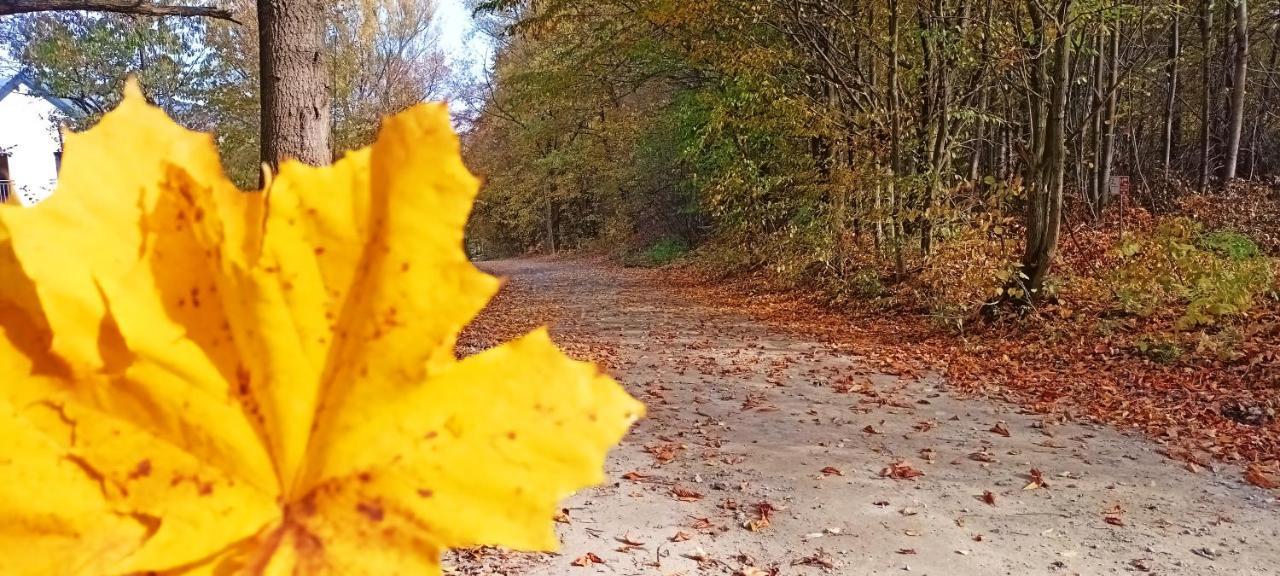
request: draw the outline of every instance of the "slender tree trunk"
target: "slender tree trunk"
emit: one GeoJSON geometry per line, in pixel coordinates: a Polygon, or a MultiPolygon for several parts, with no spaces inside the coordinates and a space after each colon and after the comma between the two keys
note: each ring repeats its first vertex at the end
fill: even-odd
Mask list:
{"type": "Polygon", "coordinates": [[[1208,191],[1212,169],[1211,164],[1211,157],[1213,82],[1212,73],[1213,31],[1214,0],[1203,0],[1201,6],[1200,23],[1200,31],[1202,42],[1202,61],[1201,65],[1202,83],[1202,93],[1200,157],[1200,176],[1199,189],[1203,193],[1208,191]]]}
{"type": "Polygon", "coordinates": [[[1179,74],[1181,54],[1181,4],[1175,4],[1173,11],[1166,77],[1167,81],[1164,122],[1162,166],[1166,181],[1170,178],[1172,170],[1172,161],[1174,152],[1178,102],[1177,97],[1179,86],[1179,74]]]}
{"type": "Polygon", "coordinates": [[[333,155],[330,142],[331,120],[330,79],[323,54],[324,44],[326,4],[320,0],[257,0],[260,50],[261,104],[261,159],[275,169],[285,159],[293,159],[312,165],[325,165],[332,161],[333,155]]]}
{"type": "MultiPolygon", "coordinates": [[[[1043,61],[1048,55],[1037,56],[1041,61],[1034,65],[1042,71],[1037,73],[1049,90],[1049,101],[1047,107],[1039,107],[1043,124],[1043,139],[1033,172],[1036,181],[1030,183],[1026,220],[1027,234],[1022,270],[1026,293],[1021,297],[1028,302],[1040,296],[1055,256],[1061,225],[1065,169],[1065,122],[1071,63],[1071,51],[1069,10],[1073,0],[1060,0],[1053,22],[1052,69],[1048,68],[1043,61]]],[[[1040,10],[1034,0],[1028,0],[1029,9],[1034,12],[1040,10]]],[[[1049,28],[1043,24],[1038,33],[1047,36],[1049,28]]]]}
{"type": "Polygon", "coordinates": [[[941,118],[939,77],[941,56],[934,49],[940,45],[937,24],[941,16],[939,8],[940,1],[936,0],[927,9],[922,1],[917,3],[919,17],[921,52],[923,60],[923,76],[920,82],[922,103],[919,121],[919,132],[917,162],[917,174],[925,173],[920,208],[920,246],[922,255],[927,256],[931,248],[931,226],[930,215],[935,194],[934,186],[938,168],[934,145],[942,130],[945,119],[941,118]]]}
{"type": "Polygon", "coordinates": [[[1107,94],[1102,115],[1103,128],[1101,146],[1099,154],[1099,164],[1097,188],[1098,192],[1096,209],[1098,214],[1108,205],[1111,199],[1111,181],[1114,167],[1116,131],[1116,119],[1119,73],[1120,22],[1117,18],[1108,37],[1109,49],[1107,57],[1107,74],[1104,86],[1107,94]]]}
{"type": "Polygon", "coordinates": [[[905,266],[902,250],[903,239],[900,214],[902,202],[898,181],[902,172],[901,128],[900,110],[899,61],[900,44],[899,39],[899,0],[889,0],[890,13],[888,26],[891,39],[890,62],[888,77],[889,89],[889,109],[891,128],[891,155],[890,159],[892,175],[890,182],[891,224],[896,273],[900,277],[905,274],[905,266]]]}
{"type": "Polygon", "coordinates": [[[557,243],[555,221],[555,207],[552,197],[554,194],[554,185],[549,185],[544,205],[545,209],[545,216],[547,239],[550,254],[557,254],[557,243]]]}
{"type": "Polygon", "coordinates": [[[1091,82],[1094,88],[1091,95],[1091,108],[1093,115],[1091,124],[1092,128],[1090,143],[1093,161],[1089,181],[1087,185],[1089,205],[1090,210],[1095,218],[1099,217],[1098,208],[1101,204],[1104,191],[1100,185],[1101,179],[1102,154],[1104,134],[1104,95],[1107,90],[1105,83],[1104,35],[1100,32],[1095,35],[1094,50],[1091,59],[1093,73],[1091,82]]]}
{"type": "Polygon", "coordinates": [[[1234,71],[1232,75],[1232,87],[1226,161],[1224,175],[1225,181],[1236,179],[1244,116],[1244,112],[1249,54],[1249,40],[1247,0],[1236,0],[1235,21],[1235,34],[1234,71]]]}

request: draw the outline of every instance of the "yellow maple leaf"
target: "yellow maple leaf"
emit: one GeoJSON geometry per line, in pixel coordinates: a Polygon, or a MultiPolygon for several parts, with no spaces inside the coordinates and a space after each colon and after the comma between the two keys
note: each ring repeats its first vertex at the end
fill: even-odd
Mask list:
{"type": "Polygon", "coordinates": [[[565,358],[543,330],[463,361],[453,353],[457,333],[488,303],[499,283],[471,266],[462,250],[462,232],[479,183],[464,167],[443,105],[424,105],[387,120],[375,144],[322,169],[286,162],[264,194],[241,194],[223,175],[211,137],[179,128],[131,87],[123,103],[90,131],[69,135],[58,192],[38,208],[0,208],[0,575],[218,574],[435,574],[445,548],[489,545],[548,551],[557,545],[552,521],[561,498],[602,480],[603,458],[644,408],[594,366],[565,358]]]}

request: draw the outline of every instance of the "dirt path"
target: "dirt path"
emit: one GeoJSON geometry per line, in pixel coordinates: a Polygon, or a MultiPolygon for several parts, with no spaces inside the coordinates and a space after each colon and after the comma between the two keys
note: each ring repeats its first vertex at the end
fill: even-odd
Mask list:
{"type": "Polygon", "coordinates": [[[519,555],[488,550],[455,555],[454,571],[465,574],[744,574],[922,574],[944,576],[1074,574],[1280,575],[1280,506],[1274,494],[1242,484],[1238,471],[1194,473],[1160,455],[1158,445],[1104,428],[1051,422],[1008,405],[951,396],[937,378],[904,379],[870,372],[857,357],[778,333],[748,320],[682,301],[647,272],[618,269],[592,260],[492,262],[481,267],[510,279],[508,291],[479,323],[504,337],[542,321],[553,321],[557,338],[576,354],[594,356],[650,408],[650,414],[610,457],[610,483],[570,499],[561,529],[564,545],[561,555],[519,555]],[[590,552],[605,563],[573,566],[590,552]],[[1047,487],[1034,487],[1033,468],[1047,487]]]}

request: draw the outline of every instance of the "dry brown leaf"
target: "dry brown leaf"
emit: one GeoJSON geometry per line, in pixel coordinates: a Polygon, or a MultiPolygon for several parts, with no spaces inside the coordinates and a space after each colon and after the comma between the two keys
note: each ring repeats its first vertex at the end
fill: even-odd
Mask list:
{"type": "Polygon", "coordinates": [[[594,553],[589,552],[584,555],[579,557],[572,562],[571,565],[577,567],[588,567],[597,564],[606,564],[606,562],[594,553]]]}
{"type": "Polygon", "coordinates": [[[1275,479],[1260,467],[1255,465],[1248,468],[1245,474],[1245,480],[1254,486],[1269,490],[1273,490],[1280,489],[1280,482],[1275,479]]]}
{"type": "Polygon", "coordinates": [[[1027,490],[1034,490],[1042,488],[1048,488],[1049,484],[1044,480],[1042,472],[1038,469],[1032,468],[1029,475],[1031,481],[1022,489],[1027,490]]]}
{"type": "Polygon", "coordinates": [[[679,500],[685,502],[693,502],[701,500],[704,496],[703,494],[692,489],[677,485],[672,488],[672,494],[679,500]]]}
{"type": "Polygon", "coordinates": [[[881,470],[880,476],[900,480],[913,480],[926,474],[924,472],[914,468],[904,461],[898,461],[881,470]]]}

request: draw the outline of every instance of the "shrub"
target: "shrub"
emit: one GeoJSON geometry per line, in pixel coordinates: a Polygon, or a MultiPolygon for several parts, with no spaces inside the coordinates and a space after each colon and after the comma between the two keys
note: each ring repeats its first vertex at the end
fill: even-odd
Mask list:
{"type": "Polygon", "coordinates": [[[1218,231],[1201,235],[1199,224],[1187,218],[1174,218],[1161,222],[1152,232],[1123,240],[1117,250],[1121,265],[1109,278],[1120,309],[1128,313],[1147,317],[1174,307],[1182,310],[1176,326],[1181,329],[1212,325],[1220,318],[1244,315],[1253,307],[1257,298],[1270,290],[1273,279],[1271,263],[1248,237],[1236,232],[1218,231]]]}
{"type": "Polygon", "coordinates": [[[853,293],[864,298],[878,298],[887,295],[887,291],[877,270],[869,268],[863,268],[852,274],[848,281],[848,284],[853,293]]]}
{"type": "Polygon", "coordinates": [[[1259,256],[1261,252],[1257,244],[1249,237],[1241,233],[1230,230],[1221,230],[1204,234],[1198,240],[1196,245],[1203,249],[1210,251],[1238,262],[1245,261],[1259,256]]]}
{"type": "Polygon", "coordinates": [[[648,248],[631,258],[628,258],[626,264],[631,265],[654,267],[666,266],[677,260],[688,252],[689,247],[682,239],[667,237],[656,242],[648,248]]]}
{"type": "Polygon", "coordinates": [[[915,293],[935,321],[958,331],[963,331],[967,323],[983,305],[999,298],[1004,288],[1018,271],[1017,261],[1005,246],[986,237],[980,229],[960,233],[937,248],[916,278],[915,293]]]}
{"type": "Polygon", "coordinates": [[[1153,336],[1147,335],[1137,339],[1134,346],[1140,354],[1160,364],[1173,364],[1183,355],[1183,351],[1176,341],[1160,336],[1153,336]]]}

